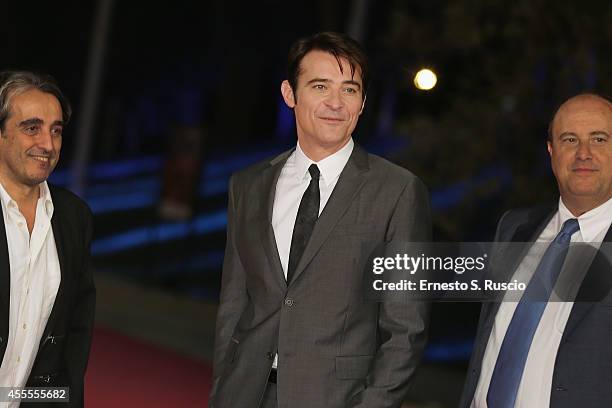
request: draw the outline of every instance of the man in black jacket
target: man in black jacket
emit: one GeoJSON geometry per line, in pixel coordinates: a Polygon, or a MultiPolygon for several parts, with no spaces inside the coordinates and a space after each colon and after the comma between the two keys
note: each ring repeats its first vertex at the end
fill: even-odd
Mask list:
{"type": "MultiPolygon", "coordinates": [[[[70,406],[83,406],[83,382],[90,348],[95,308],[95,290],[89,263],[89,250],[92,232],[92,215],[86,204],[70,192],[47,184],[46,180],[54,169],[60,155],[63,128],[70,119],[71,110],[68,102],[55,82],[49,77],[28,72],[2,72],[0,78],[0,265],[0,387],[42,386],[47,387],[70,387],[70,406]]],[[[16,401],[8,406],[19,405],[16,401]]]]}

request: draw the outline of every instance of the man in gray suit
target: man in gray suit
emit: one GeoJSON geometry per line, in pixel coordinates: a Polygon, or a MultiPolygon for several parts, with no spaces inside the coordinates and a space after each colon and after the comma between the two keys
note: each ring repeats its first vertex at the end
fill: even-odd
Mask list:
{"type": "Polygon", "coordinates": [[[216,408],[267,407],[299,408],[336,407],[400,407],[425,344],[429,309],[424,302],[368,302],[363,299],[362,278],[366,254],[362,248],[364,244],[394,241],[428,241],[432,232],[427,189],[412,173],[366,151],[354,143],[351,136],[364,107],[367,72],[366,58],[359,44],[345,35],[326,32],[297,41],[290,50],[288,62],[288,79],[282,83],[281,91],[286,104],[295,112],[298,141],[296,148],[235,174],[230,181],[227,238],[219,312],[217,318],[213,389],[209,405],[216,408]]]}
{"type": "Polygon", "coordinates": [[[596,95],[582,94],[569,99],[557,111],[551,123],[547,144],[553,171],[558,184],[561,199],[554,205],[509,211],[500,220],[495,241],[506,242],[536,242],[521,261],[516,273],[526,272],[532,274],[523,299],[543,280],[556,282],[545,274],[554,270],[563,276],[576,283],[577,291],[574,302],[546,302],[531,295],[531,301],[483,303],[478,331],[460,406],[464,408],[535,407],[569,408],[578,407],[612,407],[612,347],[610,343],[612,332],[612,297],[610,290],[612,277],[608,260],[602,253],[581,262],[592,260],[585,275],[577,275],[581,268],[569,267],[561,268],[562,256],[554,269],[547,261],[554,248],[577,242],[590,243],[595,246],[612,241],[612,102],[596,95]]]}

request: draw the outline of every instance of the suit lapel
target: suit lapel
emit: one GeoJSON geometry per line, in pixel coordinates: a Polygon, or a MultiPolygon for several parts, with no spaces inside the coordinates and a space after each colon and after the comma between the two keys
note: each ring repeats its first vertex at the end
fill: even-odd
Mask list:
{"type": "MultiPolygon", "coordinates": [[[[0,205],[0,318],[4,322],[0,328],[0,337],[5,337],[8,333],[8,327],[10,307],[10,265],[7,240],[5,227],[3,219],[2,207],[0,205]]],[[[3,356],[0,354],[0,363],[3,356]]],[[[2,344],[6,345],[6,341],[2,344]]]]}
{"type": "Polygon", "coordinates": [[[542,207],[538,207],[529,213],[525,222],[517,227],[516,230],[511,239],[512,242],[534,242],[539,236],[557,211],[557,207],[546,206],[542,207]]]}
{"type": "Polygon", "coordinates": [[[369,168],[367,152],[360,147],[359,145],[355,144],[351,155],[345,167],[340,174],[338,181],[325,207],[316,223],[311,236],[293,276],[292,282],[296,281],[306,267],[311,261],[323,244],[331,231],[352,202],[354,197],[366,181],[364,174],[369,168]]]}
{"type": "MultiPolygon", "coordinates": [[[[512,242],[534,242],[541,233],[557,210],[553,210],[541,208],[530,213],[525,223],[518,226],[512,238],[512,242]]],[[[574,304],[566,325],[561,342],[565,342],[567,338],[593,306],[595,302],[589,302],[577,301],[574,304]]],[[[590,280],[599,278],[595,272],[595,268],[591,267],[585,277],[576,297],[578,299],[590,297],[583,294],[586,288],[594,287],[598,283],[594,283],[590,280]]],[[[491,312],[487,317],[486,326],[489,333],[499,308],[499,302],[491,307],[491,312]]],[[[612,226],[604,238],[603,242],[612,242],[612,226]]],[[[592,266],[597,263],[595,258],[592,263],[592,266]]]]}
{"type": "Polygon", "coordinates": [[[283,167],[287,159],[294,150],[290,150],[278,156],[271,161],[269,166],[263,170],[260,180],[260,187],[257,191],[261,191],[264,196],[260,203],[259,216],[260,224],[259,228],[262,238],[262,243],[273,272],[281,288],[285,291],[287,286],[279,255],[273,228],[272,221],[273,208],[277,182],[283,167]]]}
{"type": "MultiPolygon", "coordinates": [[[[557,210],[553,207],[546,206],[534,209],[528,213],[525,222],[517,226],[515,231],[510,239],[511,242],[535,242],[557,210]]],[[[485,338],[487,341],[494,322],[500,306],[500,302],[493,302],[490,306],[484,325],[487,334],[485,338]]],[[[521,256],[517,257],[517,264],[510,271],[515,271],[526,254],[530,247],[526,245],[521,256]]]]}
{"type": "MultiPolygon", "coordinates": [[[[610,291],[610,278],[607,273],[602,276],[601,267],[596,267],[602,261],[607,263],[606,256],[598,251],[590,266],[580,287],[565,328],[561,342],[565,342],[567,338],[578,325],[596,303],[596,298],[593,296],[595,292],[610,291]]],[[[612,226],[605,235],[603,243],[612,242],[612,226]]],[[[604,272],[609,272],[608,267],[604,272]]],[[[605,295],[603,292],[601,295],[605,295]]]]}
{"type": "Polygon", "coordinates": [[[57,294],[48,321],[41,339],[40,345],[41,347],[53,330],[58,317],[62,312],[64,302],[66,297],[65,295],[67,286],[70,284],[69,279],[69,272],[66,260],[66,238],[64,229],[62,226],[62,219],[61,208],[59,204],[59,200],[53,195],[53,190],[50,185],[50,189],[54,206],[54,210],[51,223],[60,266],[61,279],[57,294]]]}

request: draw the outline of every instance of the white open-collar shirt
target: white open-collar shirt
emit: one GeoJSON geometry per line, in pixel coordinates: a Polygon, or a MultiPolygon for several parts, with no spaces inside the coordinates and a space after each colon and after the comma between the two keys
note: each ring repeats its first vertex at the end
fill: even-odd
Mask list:
{"type": "MultiPolygon", "coordinates": [[[[20,211],[17,204],[0,183],[0,197],[8,247],[10,268],[10,294],[9,333],[6,350],[0,368],[0,387],[23,387],[26,383],[36,357],[43,333],[55,301],[61,278],[60,266],[51,223],[54,209],[53,203],[47,183],[43,181],[40,185],[40,195],[37,202],[34,226],[30,236],[25,218],[20,211]]],[[[19,405],[15,403],[11,407],[19,405]]]]}

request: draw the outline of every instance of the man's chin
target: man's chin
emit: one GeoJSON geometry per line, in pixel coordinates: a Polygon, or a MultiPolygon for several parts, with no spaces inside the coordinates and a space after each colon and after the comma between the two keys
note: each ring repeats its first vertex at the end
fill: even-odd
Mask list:
{"type": "Polygon", "coordinates": [[[336,134],[330,134],[323,136],[321,139],[321,144],[326,147],[335,147],[342,146],[347,143],[350,137],[348,137],[344,134],[340,135],[336,134]]]}
{"type": "Polygon", "coordinates": [[[601,189],[593,187],[587,189],[585,186],[577,187],[575,186],[569,190],[569,197],[573,197],[572,201],[581,203],[591,208],[592,209],[606,201],[610,197],[603,193],[602,193],[601,189]]]}
{"type": "Polygon", "coordinates": [[[47,175],[31,175],[26,181],[25,179],[25,184],[29,185],[30,187],[34,187],[47,180],[49,176],[49,174],[45,174],[47,175]]]}

